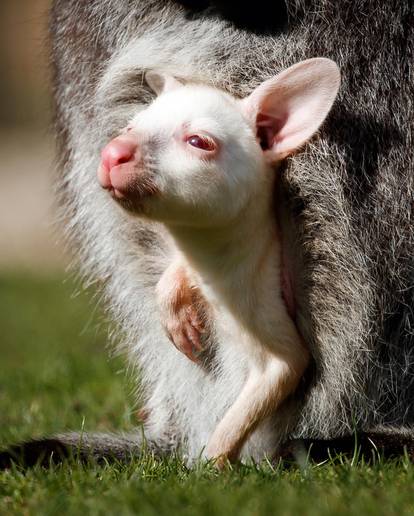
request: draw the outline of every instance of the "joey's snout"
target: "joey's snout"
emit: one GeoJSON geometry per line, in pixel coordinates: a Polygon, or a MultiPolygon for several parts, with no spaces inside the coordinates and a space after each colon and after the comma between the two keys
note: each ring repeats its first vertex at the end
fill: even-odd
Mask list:
{"type": "Polygon", "coordinates": [[[103,149],[101,153],[101,160],[98,170],[98,181],[103,188],[109,191],[114,198],[119,199],[125,199],[133,203],[140,200],[145,196],[155,193],[154,188],[147,175],[142,158],[141,146],[139,143],[137,134],[131,132],[119,136],[111,140],[103,149]]]}
{"type": "Polygon", "coordinates": [[[101,161],[98,170],[98,179],[101,186],[112,193],[115,197],[120,198],[124,197],[128,192],[130,184],[134,182],[134,177],[139,159],[138,143],[137,138],[128,134],[113,138],[103,149],[101,153],[101,161]]]}
{"type": "Polygon", "coordinates": [[[120,164],[129,163],[135,159],[135,155],[138,149],[138,143],[137,138],[127,135],[122,135],[112,140],[106,145],[102,151],[102,163],[109,171],[120,164]]]}

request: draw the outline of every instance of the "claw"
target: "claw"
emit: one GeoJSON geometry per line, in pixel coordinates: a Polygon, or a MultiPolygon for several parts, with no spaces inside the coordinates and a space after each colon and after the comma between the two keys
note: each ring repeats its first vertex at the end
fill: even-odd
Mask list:
{"type": "Polygon", "coordinates": [[[170,324],[167,323],[167,333],[170,339],[178,350],[185,354],[188,358],[194,362],[199,362],[199,355],[203,350],[203,346],[200,337],[200,332],[191,323],[188,319],[178,319],[180,320],[175,320],[170,324]]]}

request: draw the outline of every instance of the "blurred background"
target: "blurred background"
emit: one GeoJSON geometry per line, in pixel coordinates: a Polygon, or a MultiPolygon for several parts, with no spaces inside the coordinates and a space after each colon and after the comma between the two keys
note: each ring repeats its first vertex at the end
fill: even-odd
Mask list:
{"type": "Polygon", "coordinates": [[[65,262],[61,244],[57,244],[59,236],[53,227],[52,188],[53,170],[53,138],[51,126],[51,104],[47,50],[47,13],[50,0],[0,0],[0,177],[1,181],[0,196],[0,272],[5,270],[38,272],[42,274],[59,270],[64,266],[65,262]]]}
{"type": "Polygon", "coordinates": [[[79,282],[65,270],[67,263],[59,230],[54,229],[53,190],[54,143],[51,122],[51,97],[48,65],[47,28],[49,0],[0,0],[0,304],[0,448],[23,439],[69,429],[88,429],[129,428],[130,421],[136,422],[124,374],[115,374],[123,368],[122,360],[109,359],[105,348],[108,340],[106,319],[98,308],[92,292],[84,293],[79,282]]]}

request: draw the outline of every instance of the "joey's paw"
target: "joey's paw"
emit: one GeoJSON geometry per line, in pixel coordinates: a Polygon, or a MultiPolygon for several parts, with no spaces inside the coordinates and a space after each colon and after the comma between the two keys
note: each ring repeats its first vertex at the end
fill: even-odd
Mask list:
{"type": "Polygon", "coordinates": [[[201,362],[200,356],[203,351],[203,345],[206,339],[203,335],[207,333],[210,309],[200,290],[190,278],[187,267],[177,266],[174,262],[164,273],[160,279],[156,288],[160,310],[161,322],[165,329],[167,334],[177,349],[194,362],[201,362]]]}
{"type": "Polygon", "coordinates": [[[197,305],[191,304],[181,304],[180,306],[176,306],[174,311],[170,313],[167,319],[164,323],[167,334],[177,349],[187,356],[191,360],[195,362],[199,362],[200,356],[204,348],[203,345],[202,336],[206,331],[204,320],[197,305]]]}

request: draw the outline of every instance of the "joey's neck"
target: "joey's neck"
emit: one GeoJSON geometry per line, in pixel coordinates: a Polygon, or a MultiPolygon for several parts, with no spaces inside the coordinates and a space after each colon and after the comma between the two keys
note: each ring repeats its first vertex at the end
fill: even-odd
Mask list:
{"type": "Polygon", "coordinates": [[[252,294],[254,290],[260,289],[263,282],[269,282],[268,266],[277,264],[279,259],[279,250],[276,223],[269,209],[260,212],[257,208],[242,215],[226,227],[214,228],[192,228],[180,226],[174,226],[169,229],[179,249],[185,257],[191,267],[200,275],[204,282],[222,294],[231,296],[248,291],[252,294]]]}

